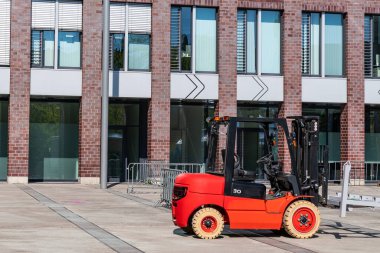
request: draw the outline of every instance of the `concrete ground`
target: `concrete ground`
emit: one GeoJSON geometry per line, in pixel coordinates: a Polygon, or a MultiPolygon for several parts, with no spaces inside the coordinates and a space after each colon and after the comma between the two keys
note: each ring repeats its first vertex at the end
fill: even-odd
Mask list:
{"type": "Polygon", "coordinates": [[[321,208],[322,222],[319,232],[314,238],[306,240],[297,240],[283,235],[279,236],[269,231],[246,230],[242,231],[232,231],[226,228],[221,237],[215,240],[200,240],[184,233],[172,224],[170,210],[160,207],[154,207],[154,202],[158,192],[154,190],[133,195],[126,194],[126,186],[122,184],[116,185],[106,190],[101,190],[94,186],[87,186],[76,184],[40,184],[16,185],[0,184],[0,252],[166,252],[245,252],[377,252],[380,245],[380,209],[355,208],[353,212],[349,212],[346,218],[338,218],[339,209],[321,208]]]}

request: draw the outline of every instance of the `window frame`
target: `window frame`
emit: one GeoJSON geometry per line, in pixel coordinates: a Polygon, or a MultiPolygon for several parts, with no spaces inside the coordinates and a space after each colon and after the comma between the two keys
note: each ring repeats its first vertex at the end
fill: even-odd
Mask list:
{"type": "Polygon", "coordinates": [[[128,47],[127,48],[127,55],[125,55],[124,60],[126,56],[127,58],[127,65],[126,69],[125,67],[123,68],[128,70],[126,71],[141,72],[151,72],[152,66],[152,34],[150,33],[143,33],[131,32],[133,33],[128,32],[128,34],[126,34],[128,37],[128,44],[124,46],[128,47]],[[149,37],[149,65],[148,69],[134,69],[129,67],[130,65],[130,54],[129,45],[130,41],[129,39],[129,35],[148,35],[149,37]]]}
{"type": "Polygon", "coordinates": [[[56,55],[55,54],[55,42],[56,44],[55,38],[56,34],[54,29],[44,29],[40,28],[34,29],[32,27],[30,35],[31,44],[30,47],[31,49],[30,54],[31,58],[30,61],[30,67],[38,69],[38,68],[43,69],[54,69],[56,55]],[[54,36],[54,40],[53,41],[54,45],[53,50],[53,65],[51,66],[45,66],[45,52],[44,37],[44,33],[48,31],[49,32],[53,32],[54,36]],[[33,32],[39,32],[41,43],[41,48],[40,46],[41,54],[41,61],[39,65],[38,66],[33,64],[32,62],[33,46],[32,42],[33,36],[33,32]]]}
{"type": "MultiPolygon", "coordinates": [[[[303,11],[302,12],[302,17],[304,13],[310,15],[310,21],[311,19],[311,14],[318,14],[319,16],[319,26],[320,24],[319,34],[319,74],[315,75],[316,74],[311,74],[311,69],[309,66],[309,74],[306,74],[302,73],[302,69],[301,70],[301,73],[302,77],[322,77],[322,66],[323,68],[322,60],[324,60],[322,56],[322,43],[324,43],[322,40],[322,28],[323,30],[322,23],[322,12],[303,11]]],[[[309,54],[311,50],[311,47],[308,48],[309,54]]],[[[301,30],[301,41],[302,39],[302,28],[301,30]]],[[[309,30],[311,25],[309,22],[309,30]]],[[[302,63],[301,61],[301,68],[302,68],[302,63]]],[[[302,59],[303,62],[303,58],[301,55],[302,59]]],[[[302,47],[301,45],[301,49],[302,51],[302,47]]],[[[310,61],[311,61],[310,57],[309,60],[310,61]]],[[[302,27],[302,22],[301,25],[302,27]]]]}
{"type": "Polygon", "coordinates": [[[74,30],[59,29],[58,31],[57,48],[57,69],[82,69],[83,55],[83,33],[82,31],[74,30]],[[62,32],[72,32],[79,33],[80,47],[80,66],[78,67],[62,67],[60,64],[60,47],[59,42],[60,44],[59,35],[62,32]]]}

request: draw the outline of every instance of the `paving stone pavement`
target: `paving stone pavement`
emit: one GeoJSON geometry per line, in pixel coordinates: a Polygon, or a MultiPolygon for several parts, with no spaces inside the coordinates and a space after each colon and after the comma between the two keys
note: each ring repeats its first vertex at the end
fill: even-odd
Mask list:
{"type": "Polygon", "coordinates": [[[353,212],[349,212],[346,218],[338,218],[339,209],[321,208],[322,224],[315,238],[307,240],[298,240],[284,236],[277,235],[270,231],[244,230],[237,231],[226,228],[221,237],[215,240],[200,240],[184,233],[172,224],[170,210],[160,207],[154,207],[155,201],[153,194],[127,195],[125,185],[117,185],[107,190],[101,190],[96,186],[88,186],[77,184],[40,184],[18,185],[0,184],[0,252],[183,252],[270,252],[377,252],[380,244],[380,209],[355,208],[353,212]]]}

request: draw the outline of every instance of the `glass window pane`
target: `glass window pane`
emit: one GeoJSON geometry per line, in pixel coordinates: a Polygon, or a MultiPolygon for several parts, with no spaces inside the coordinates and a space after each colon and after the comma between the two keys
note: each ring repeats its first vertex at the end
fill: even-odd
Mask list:
{"type": "Polygon", "coordinates": [[[8,148],[8,102],[4,101],[0,101],[0,180],[2,181],[7,179],[7,168],[8,148]]]}
{"type": "Polygon", "coordinates": [[[112,45],[113,46],[112,53],[112,61],[113,70],[120,70],[124,69],[124,34],[113,34],[113,38],[112,45]]]}
{"type": "Polygon", "coordinates": [[[184,71],[190,71],[191,69],[192,44],[192,24],[191,26],[192,18],[192,14],[191,7],[182,7],[181,10],[181,70],[184,71]]]}
{"type": "Polygon", "coordinates": [[[196,11],[196,71],[201,71],[216,72],[216,9],[212,8],[197,8],[196,11]]]}
{"type": "Polygon", "coordinates": [[[42,48],[41,35],[41,31],[32,31],[31,51],[31,63],[32,67],[41,67],[42,65],[42,48]]]}
{"type": "Polygon", "coordinates": [[[325,67],[326,65],[325,73],[326,75],[339,76],[343,76],[343,16],[340,14],[325,14],[325,67]]]}
{"type": "Polygon", "coordinates": [[[41,102],[31,102],[30,124],[29,169],[29,179],[41,181],[44,180],[77,180],[78,174],[78,158],[79,136],[79,103],[55,102],[57,103],[41,102]]]}
{"type": "Polygon", "coordinates": [[[247,13],[247,53],[247,72],[250,73],[256,73],[256,11],[252,10],[248,10],[247,13]]]}
{"type": "Polygon", "coordinates": [[[80,68],[81,66],[81,43],[80,32],[59,32],[59,42],[58,46],[59,54],[59,67],[68,68],[80,68]]]}
{"type": "Polygon", "coordinates": [[[204,104],[206,105],[171,105],[171,116],[170,149],[170,161],[174,163],[205,163],[207,156],[207,131],[208,125],[205,118],[213,116],[214,112],[214,107],[211,105],[204,104]]]}
{"type": "Polygon", "coordinates": [[[43,43],[44,57],[44,66],[47,67],[53,67],[54,65],[54,36],[54,31],[44,31],[43,34],[43,39],[44,45],[43,43]]]}
{"type": "Polygon", "coordinates": [[[144,70],[149,71],[150,67],[150,35],[144,34],[129,34],[128,45],[129,43],[128,50],[128,66],[129,70],[144,70]]]}
{"type": "Polygon", "coordinates": [[[313,75],[319,75],[320,61],[320,14],[318,13],[311,13],[310,28],[310,74],[313,75]]]}
{"type": "Polygon", "coordinates": [[[376,77],[380,77],[380,16],[374,16],[373,19],[373,65],[373,76],[376,77]]]}
{"type": "Polygon", "coordinates": [[[262,37],[261,41],[262,45],[262,54],[261,58],[262,68],[262,73],[271,74],[280,74],[281,49],[281,16],[279,11],[262,11],[262,20],[261,29],[262,37]]]}

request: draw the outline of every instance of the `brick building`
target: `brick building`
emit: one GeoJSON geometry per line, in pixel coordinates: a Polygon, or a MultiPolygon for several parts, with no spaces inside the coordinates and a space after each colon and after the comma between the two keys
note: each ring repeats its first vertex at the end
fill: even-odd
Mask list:
{"type": "MultiPolygon", "coordinates": [[[[110,41],[109,180],[124,181],[126,164],[144,159],[180,162],[203,163],[205,159],[206,127],[205,119],[213,114],[252,117],[283,117],[295,115],[319,115],[321,119],[320,143],[329,146],[330,163],[343,160],[365,161],[373,169],[380,163],[380,20],[380,0],[143,0],[115,0],[111,2],[110,41]]],[[[100,172],[101,70],[102,0],[0,0],[0,180],[6,180],[10,183],[25,183],[32,181],[78,181],[82,183],[98,183],[100,172]]],[[[258,128],[245,128],[238,133],[239,154],[245,167],[253,166],[263,150],[263,134],[258,128]]],[[[280,156],[286,163],[288,159],[280,146],[280,156]]],[[[379,170],[372,170],[375,176],[379,177],[379,170]]]]}

